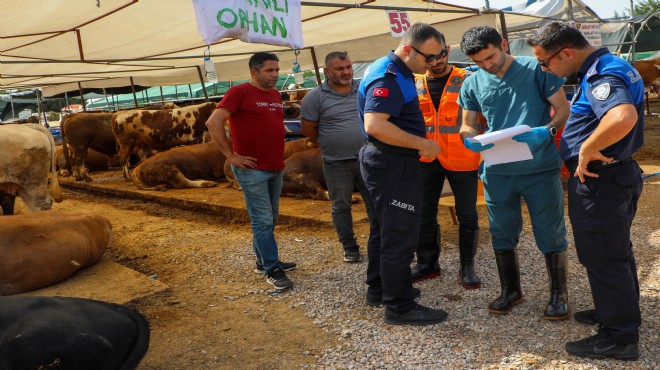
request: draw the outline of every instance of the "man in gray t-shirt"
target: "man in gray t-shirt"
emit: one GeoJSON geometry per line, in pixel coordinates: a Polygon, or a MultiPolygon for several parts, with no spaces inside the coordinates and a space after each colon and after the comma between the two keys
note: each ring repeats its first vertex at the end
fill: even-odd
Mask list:
{"type": "Polygon", "coordinates": [[[344,262],[361,262],[359,247],[355,239],[351,209],[352,194],[357,184],[363,198],[368,195],[361,176],[357,159],[359,150],[364,144],[364,139],[361,133],[357,110],[357,94],[358,84],[354,83],[352,65],[350,60],[345,52],[332,52],[326,56],[324,72],[327,79],[324,83],[308,93],[302,100],[302,133],[319,145],[323,155],[324,173],[332,205],[332,221],[344,250],[344,262]]]}

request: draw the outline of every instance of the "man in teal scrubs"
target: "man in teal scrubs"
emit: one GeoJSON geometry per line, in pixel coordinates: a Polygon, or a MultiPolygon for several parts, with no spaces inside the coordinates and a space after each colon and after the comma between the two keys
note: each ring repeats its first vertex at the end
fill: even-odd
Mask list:
{"type": "Polygon", "coordinates": [[[492,238],[502,290],[500,296],[489,305],[489,312],[497,314],[506,314],[516,305],[523,302],[516,248],[522,228],[521,198],[525,200],[530,216],[535,239],[538,247],[545,256],[550,282],[550,298],[543,317],[550,320],[563,320],[568,318],[568,308],[566,282],[567,266],[567,246],[564,218],[564,197],[560,177],[560,160],[553,137],[564,125],[568,117],[570,108],[562,87],[564,79],[543,71],[536,59],[528,57],[514,57],[508,54],[508,44],[495,29],[485,26],[470,28],[462,37],[461,48],[481,69],[466,79],[462,87],[458,103],[464,110],[461,136],[467,149],[477,152],[489,149],[492,144],[483,146],[470,139],[478,133],[477,115],[482,112],[488,123],[486,133],[521,125],[533,127],[531,131],[514,136],[514,140],[527,143],[533,155],[532,159],[494,165],[485,164],[482,175],[492,238]],[[550,109],[554,107],[554,114],[551,118],[550,109]]]}

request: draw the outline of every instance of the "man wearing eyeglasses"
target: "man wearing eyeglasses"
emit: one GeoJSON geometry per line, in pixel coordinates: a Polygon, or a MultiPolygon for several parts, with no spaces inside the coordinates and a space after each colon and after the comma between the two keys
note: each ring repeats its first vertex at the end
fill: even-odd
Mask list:
{"type": "Polygon", "coordinates": [[[438,56],[438,62],[427,69],[425,74],[416,75],[416,86],[421,109],[425,119],[426,137],[437,142],[441,149],[439,155],[434,158],[420,158],[423,183],[420,233],[416,253],[416,264],[412,271],[413,283],[442,275],[438,260],[441,254],[440,229],[437,219],[439,200],[446,177],[454,195],[459,228],[459,251],[460,257],[459,282],[466,289],[479,288],[481,283],[473,268],[479,236],[478,216],[476,206],[478,183],[477,170],[481,156],[465,148],[460,140],[459,131],[461,123],[462,108],[456,103],[463,82],[469,72],[448,64],[450,46],[446,44],[443,34],[442,39],[443,49],[438,56]]]}
{"type": "Polygon", "coordinates": [[[536,35],[527,40],[536,57],[544,61],[542,66],[557,76],[568,76],[577,72],[579,82],[577,91],[571,105],[571,112],[561,140],[560,154],[572,176],[568,179],[568,206],[578,258],[587,271],[595,309],[577,312],[574,316],[576,321],[587,324],[600,324],[597,334],[577,341],[567,343],[565,347],[568,353],[581,357],[635,360],[639,357],[639,328],[641,323],[638,276],[630,238],[631,229],[642,187],[641,168],[631,156],[643,145],[644,117],[644,86],[639,73],[627,62],[612,55],[607,48],[597,48],[589,44],[580,31],[567,23],[553,22],[540,29],[536,35]]]}
{"type": "Polygon", "coordinates": [[[368,206],[374,212],[370,222],[370,233],[368,245],[367,292],[367,304],[374,305],[381,302],[385,307],[384,322],[391,325],[429,325],[443,322],[447,316],[446,311],[421,306],[414,301],[421,293],[413,288],[410,267],[417,244],[420,220],[422,186],[419,157],[434,158],[441,148],[434,141],[425,138],[425,126],[416,91],[413,73],[423,73],[427,67],[437,64],[444,46],[441,34],[428,24],[415,23],[405,33],[396,50],[370,64],[362,79],[358,91],[358,111],[362,132],[367,144],[360,149],[359,156],[360,170],[369,193],[368,206]]]}
{"type": "Polygon", "coordinates": [[[485,26],[470,28],[462,37],[461,48],[481,69],[466,79],[461,90],[458,104],[464,109],[461,137],[467,149],[477,152],[489,149],[493,144],[483,146],[470,138],[478,134],[478,113],[482,113],[487,121],[486,133],[525,124],[532,127],[531,131],[514,136],[514,140],[527,143],[533,155],[532,159],[494,165],[484,164],[482,177],[492,240],[501,287],[501,295],[489,304],[489,311],[494,314],[506,314],[523,301],[517,252],[516,250],[523,224],[521,208],[521,198],[526,202],[537,247],[544,255],[550,282],[550,297],[543,314],[545,320],[564,320],[568,318],[566,231],[564,220],[564,196],[560,176],[561,163],[553,137],[564,126],[569,114],[569,105],[562,87],[564,79],[544,71],[533,57],[514,57],[508,54],[508,44],[494,28],[485,26]],[[554,107],[554,117],[549,113],[554,107]]]}

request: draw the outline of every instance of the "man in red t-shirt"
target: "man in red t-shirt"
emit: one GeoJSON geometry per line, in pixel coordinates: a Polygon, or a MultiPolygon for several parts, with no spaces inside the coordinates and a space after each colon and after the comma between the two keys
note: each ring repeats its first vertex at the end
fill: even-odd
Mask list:
{"type": "Polygon", "coordinates": [[[268,283],[279,290],[290,289],[293,285],[284,272],[294,270],[297,264],[279,261],[277,244],[274,235],[274,229],[279,211],[279,201],[283,180],[284,159],[283,155],[285,130],[283,122],[284,115],[280,93],[273,88],[278,80],[279,74],[278,58],[275,54],[260,52],[254,54],[249,61],[251,78],[249,82],[232,87],[226,94],[206,123],[210,134],[230,163],[235,176],[243,191],[247,209],[250,217],[253,237],[253,248],[257,259],[255,272],[266,273],[268,283]],[[224,127],[225,120],[229,120],[232,146],[228,142],[224,127]]]}

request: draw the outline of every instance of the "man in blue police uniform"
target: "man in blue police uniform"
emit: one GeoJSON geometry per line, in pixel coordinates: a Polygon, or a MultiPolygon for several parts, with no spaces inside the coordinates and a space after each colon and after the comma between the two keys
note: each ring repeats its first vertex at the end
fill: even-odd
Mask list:
{"type": "Polygon", "coordinates": [[[631,226],[642,189],[641,169],[631,157],[643,144],[644,117],[643,112],[643,84],[638,72],[627,62],[614,56],[606,49],[590,46],[579,30],[566,23],[553,22],[541,28],[528,42],[541,65],[547,70],[560,76],[578,75],[579,87],[571,105],[571,112],[561,140],[560,153],[569,171],[574,174],[568,181],[568,196],[569,214],[579,261],[587,269],[595,310],[577,312],[573,318],[582,323],[600,323],[597,335],[565,344],[567,352],[580,357],[636,360],[639,356],[639,329],[641,322],[638,281],[635,260],[630,239],[631,226]]]}
{"type": "Polygon", "coordinates": [[[443,47],[441,34],[428,24],[415,23],[406,32],[396,50],[377,60],[366,71],[360,83],[358,97],[358,110],[362,131],[367,143],[359,152],[360,170],[370,196],[366,200],[374,216],[370,221],[370,234],[368,243],[367,294],[367,304],[373,306],[382,303],[385,307],[384,321],[391,325],[429,325],[443,322],[448,315],[445,311],[421,306],[414,301],[421,292],[413,288],[410,266],[417,244],[420,225],[420,211],[422,200],[422,180],[418,157],[433,158],[439,154],[439,146],[433,141],[425,138],[425,125],[417,94],[413,73],[423,73],[427,67],[437,64],[442,55],[443,47]]]}

